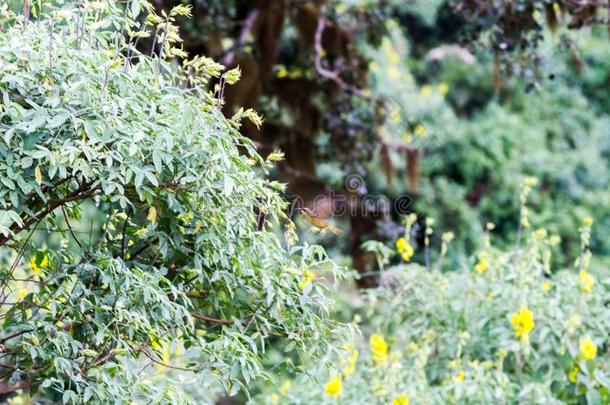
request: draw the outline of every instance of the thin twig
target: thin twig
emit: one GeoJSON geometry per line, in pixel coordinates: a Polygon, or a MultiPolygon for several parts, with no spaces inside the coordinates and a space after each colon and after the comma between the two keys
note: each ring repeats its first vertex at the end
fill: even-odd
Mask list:
{"type": "Polygon", "coordinates": [[[254,9],[249,12],[247,17],[244,22],[237,41],[235,45],[233,46],[231,51],[226,54],[222,60],[222,64],[225,66],[231,66],[234,62],[236,50],[240,48],[245,44],[249,37],[254,27],[257,18],[259,14],[259,9],[254,9]]]}
{"type": "Polygon", "coordinates": [[[209,322],[214,323],[225,325],[231,325],[235,322],[233,320],[229,320],[221,319],[210,317],[193,312],[191,312],[191,316],[192,316],[197,319],[209,322]]]}
{"type": "Polygon", "coordinates": [[[29,21],[30,13],[30,2],[29,0],[25,0],[24,2],[24,6],[23,13],[25,26],[27,26],[29,21]]]}
{"type": "Polygon", "coordinates": [[[81,249],[83,248],[83,247],[80,241],[73,230],[68,218],[68,214],[65,208],[62,204],[61,208],[64,216],[65,221],[69,231],[73,238],[81,249]]]}
{"type": "Polygon", "coordinates": [[[346,83],[337,72],[326,69],[322,65],[322,56],[323,52],[322,41],[323,33],[326,26],[326,21],[325,16],[326,6],[322,6],[320,9],[314,40],[315,57],[314,64],[316,70],[321,76],[334,82],[343,90],[350,93],[353,93],[365,98],[369,98],[369,96],[365,94],[359,89],[346,83]]]}
{"type": "Polygon", "coordinates": [[[164,56],[163,54],[165,43],[167,39],[168,35],[169,23],[169,14],[166,18],[164,27],[163,38],[160,44],[160,46],[157,63],[157,85],[160,86],[160,84],[161,62],[164,56]]]}
{"type": "Polygon", "coordinates": [[[77,6],[78,14],[77,12],[76,29],[76,34],[77,38],[76,45],[76,51],[80,50],[82,33],[81,18],[85,18],[82,14],[82,0],[78,0],[77,6]]]}
{"type": "Polygon", "coordinates": [[[49,60],[50,74],[50,78],[51,84],[54,84],[53,71],[53,36],[54,20],[52,16],[51,19],[49,29],[49,60]]]}
{"type": "Polygon", "coordinates": [[[143,354],[149,359],[153,362],[164,367],[166,367],[172,369],[176,369],[176,370],[192,372],[197,371],[196,369],[185,368],[171,365],[160,361],[155,359],[150,355],[147,353],[145,349],[139,349],[138,351],[143,354]]]}

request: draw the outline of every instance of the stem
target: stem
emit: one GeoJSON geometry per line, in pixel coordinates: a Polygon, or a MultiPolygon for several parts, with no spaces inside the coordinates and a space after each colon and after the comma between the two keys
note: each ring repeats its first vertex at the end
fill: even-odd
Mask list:
{"type": "Polygon", "coordinates": [[[51,83],[54,84],[53,73],[53,60],[52,56],[53,48],[53,35],[54,21],[52,17],[51,19],[49,31],[49,57],[50,77],[51,83]]]}
{"type": "Polygon", "coordinates": [[[161,66],[161,62],[163,58],[163,52],[166,40],[167,40],[168,32],[169,19],[169,15],[168,15],[165,20],[164,30],[163,34],[163,38],[160,44],[160,48],[158,57],[157,66],[157,84],[160,88],[160,78],[161,66]]]}
{"type": "Polygon", "coordinates": [[[80,23],[81,19],[81,0],[79,0],[76,7],[77,7],[78,13],[77,11],[76,28],[76,50],[80,50],[80,38],[81,32],[80,34],[81,27],[80,23]]]}
{"type": "Polygon", "coordinates": [[[24,22],[26,26],[28,25],[30,14],[30,4],[29,0],[25,0],[24,3],[23,15],[24,17],[24,22]]]}

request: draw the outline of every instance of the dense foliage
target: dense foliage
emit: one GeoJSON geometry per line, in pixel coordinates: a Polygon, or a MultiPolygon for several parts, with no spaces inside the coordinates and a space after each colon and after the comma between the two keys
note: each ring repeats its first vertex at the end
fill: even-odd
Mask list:
{"type": "Polygon", "coordinates": [[[325,319],[329,303],[315,284],[313,271],[336,270],[319,246],[294,246],[295,238],[283,212],[286,206],[276,191],[281,186],[262,177],[272,162],[263,160],[239,130],[242,117],[260,124],[258,114],[242,110],[228,120],[220,113],[222,89],[208,93],[207,82],[218,77],[228,86],[238,81],[239,70],[223,72],[223,67],[202,56],[175,66],[162,57],[178,53],[173,19],[190,13],[184,6],[156,16],[145,2],[134,2],[125,14],[116,9],[113,2],[85,2],[74,8],[38,8],[35,22],[5,11],[5,28],[0,32],[1,104],[0,220],[2,331],[0,335],[0,394],[27,389],[40,401],[123,403],[145,397],[154,402],[180,402],[188,400],[165,373],[180,372],[210,395],[221,387],[234,394],[263,371],[259,364],[270,336],[288,338],[295,350],[306,350],[309,357],[325,347],[337,325],[325,319]],[[152,28],[156,27],[160,56],[153,57],[137,52],[132,43],[152,28]],[[274,231],[284,221],[288,226],[287,242],[274,231]],[[123,42],[123,32],[131,33],[123,42]]]}
{"type": "MultiPolygon", "coordinates": [[[[610,323],[605,307],[610,287],[607,274],[593,275],[589,267],[588,243],[592,220],[586,217],[580,227],[582,255],[575,268],[552,273],[550,257],[558,251],[557,240],[544,231],[526,232],[527,244],[510,250],[499,250],[487,241],[469,266],[447,273],[414,264],[397,266],[383,271],[381,287],[366,291],[359,302],[349,304],[355,312],[354,318],[364,334],[344,343],[344,354],[330,356],[335,365],[331,369],[311,364],[310,374],[268,390],[259,400],[264,403],[391,403],[395,405],[414,404],[477,403],[526,403],[530,404],[579,403],[601,404],[610,401],[610,368],[607,339],[610,323]]],[[[397,251],[404,251],[404,245],[398,242],[397,251]]]]}

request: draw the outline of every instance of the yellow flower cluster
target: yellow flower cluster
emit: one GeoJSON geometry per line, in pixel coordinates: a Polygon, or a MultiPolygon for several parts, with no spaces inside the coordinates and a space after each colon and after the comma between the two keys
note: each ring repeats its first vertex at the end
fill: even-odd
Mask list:
{"type": "Polygon", "coordinates": [[[304,290],[309,284],[311,284],[314,279],[315,275],[312,271],[308,270],[305,270],[303,274],[304,278],[303,279],[299,281],[298,286],[300,290],[304,290]]]}
{"type": "Polygon", "coordinates": [[[28,295],[29,291],[27,288],[22,288],[17,291],[17,300],[20,301],[22,300],[28,295]]]}
{"type": "Polygon", "coordinates": [[[446,83],[442,82],[438,84],[437,89],[438,93],[443,97],[448,94],[449,90],[449,85],[446,83]]]}
{"type": "Polygon", "coordinates": [[[463,382],[465,378],[465,373],[463,370],[459,370],[457,374],[453,377],[454,382],[459,383],[463,382]]]}
{"type": "Polygon", "coordinates": [[[278,404],[280,400],[280,395],[286,395],[290,389],[292,384],[291,380],[289,379],[288,379],[284,381],[279,390],[279,393],[275,392],[271,394],[270,401],[273,404],[278,404]]]}
{"type": "Polygon", "coordinates": [[[521,208],[520,209],[521,225],[525,228],[530,227],[530,223],[528,217],[528,210],[526,204],[527,198],[532,188],[538,184],[538,178],[530,176],[524,179],[521,186],[520,201],[521,208]]]}
{"type": "Polygon", "coordinates": [[[359,351],[355,348],[353,344],[347,342],[343,347],[348,354],[347,359],[342,361],[343,368],[342,372],[345,377],[347,377],[354,373],[355,369],[355,365],[359,357],[359,351]]]}
{"type": "Polygon", "coordinates": [[[568,380],[573,383],[576,383],[578,378],[579,372],[580,371],[579,367],[575,365],[570,371],[568,375],[568,380]]]}
{"type": "Polygon", "coordinates": [[[479,255],[479,259],[477,263],[474,268],[477,274],[480,274],[484,272],[489,268],[488,253],[486,252],[481,252],[479,255]]]}
{"type": "Polygon", "coordinates": [[[595,280],[594,276],[593,276],[585,270],[581,270],[579,276],[581,284],[582,291],[586,293],[589,293],[592,289],[593,285],[595,284],[595,280]]]}
{"type": "Polygon", "coordinates": [[[392,405],[409,405],[410,401],[408,396],[404,395],[399,395],[401,396],[398,396],[392,401],[392,405]]]}
{"type": "Polygon", "coordinates": [[[420,123],[421,124],[417,124],[414,129],[414,132],[418,137],[423,138],[426,136],[426,128],[420,123]]]}
{"type": "Polygon", "coordinates": [[[511,320],[516,336],[522,338],[526,338],[533,329],[535,325],[533,313],[526,307],[522,306],[517,312],[513,313],[511,320]]]}
{"type": "Polygon", "coordinates": [[[48,267],[49,265],[49,259],[47,254],[45,254],[42,259],[38,263],[36,257],[32,257],[30,261],[30,263],[32,270],[35,275],[39,276],[42,274],[42,270],[48,267]]]}
{"type": "Polygon", "coordinates": [[[546,229],[544,228],[538,228],[533,234],[534,238],[539,240],[544,239],[547,237],[548,233],[546,229]]]}
{"type": "Polygon", "coordinates": [[[385,362],[388,356],[388,346],[385,339],[383,335],[379,334],[374,334],[370,336],[369,342],[371,347],[371,351],[372,359],[375,365],[377,365],[385,362]]]}
{"type": "Polygon", "coordinates": [[[597,351],[597,347],[590,337],[587,336],[580,339],[579,345],[581,357],[585,360],[592,360],[596,357],[597,351]]]}
{"type": "Polygon", "coordinates": [[[414,250],[410,243],[403,237],[400,237],[396,242],[396,249],[401,256],[401,257],[406,263],[410,260],[414,253],[414,250]]]}
{"type": "Polygon", "coordinates": [[[338,398],[341,394],[343,390],[341,377],[339,375],[335,375],[328,381],[325,387],[325,394],[332,398],[338,398]]]}

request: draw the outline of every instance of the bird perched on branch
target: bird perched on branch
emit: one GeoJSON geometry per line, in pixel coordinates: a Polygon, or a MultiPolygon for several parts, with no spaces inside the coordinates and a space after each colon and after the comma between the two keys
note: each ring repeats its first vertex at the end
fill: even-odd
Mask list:
{"type": "Polygon", "coordinates": [[[342,234],[341,230],[329,224],[326,219],[316,212],[306,207],[300,209],[301,213],[309,222],[312,226],[312,230],[315,232],[323,232],[327,230],[338,236],[342,234]]]}

